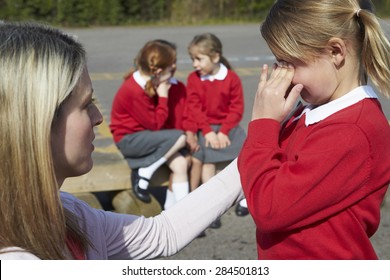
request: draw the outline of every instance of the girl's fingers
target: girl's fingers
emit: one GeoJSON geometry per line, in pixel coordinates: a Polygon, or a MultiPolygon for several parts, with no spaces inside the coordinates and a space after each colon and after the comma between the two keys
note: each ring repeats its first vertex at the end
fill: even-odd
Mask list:
{"type": "Polygon", "coordinates": [[[267,81],[268,73],[268,65],[266,64],[264,64],[261,71],[260,79],[260,83],[265,83],[267,81]]]}
{"type": "Polygon", "coordinates": [[[283,63],[281,63],[281,64],[275,71],[275,76],[273,77],[273,81],[275,81],[277,83],[283,82],[287,77],[288,79],[288,74],[291,73],[291,69],[292,70],[287,64],[283,63]]]}
{"type": "Polygon", "coordinates": [[[271,69],[270,79],[272,79],[278,74],[279,68],[278,70],[279,66],[278,63],[273,63],[272,70],[271,69]]]}
{"type": "Polygon", "coordinates": [[[294,75],[295,71],[292,65],[283,65],[278,73],[278,74],[272,82],[274,86],[278,89],[276,93],[285,96],[288,89],[291,85],[294,75]]]}
{"type": "Polygon", "coordinates": [[[295,105],[297,100],[298,99],[303,88],[303,86],[302,84],[298,84],[293,87],[287,96],[285,100],[285,112],[287,113],[291,111],[295,105]]]}
{"type": "Polygon", "coordinates": [[[268,78],[268,66],[263,66],[260,77],[259,87],[258,87],[253,106],[252,115],[252,120],[260,118],[271,118],[280,121],[284,119],[284,118],[293,107],[300,94],[303,87],[302,85],[298,85],[292,86],[292,82],[295,74],[295,69],[292,64],[285,63],[281,62],[273,67],[272,72],[268,78]]]}

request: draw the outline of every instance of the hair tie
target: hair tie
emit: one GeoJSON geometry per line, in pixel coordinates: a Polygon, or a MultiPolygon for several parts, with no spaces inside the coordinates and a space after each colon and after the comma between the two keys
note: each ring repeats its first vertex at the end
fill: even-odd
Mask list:
{"type": "Polygon", "coordinates": [[[360,17],[360,15],[359,14],[362,9],[360,9],[360,8],[356,10],[356,15],[359,19],[360,17]]]}

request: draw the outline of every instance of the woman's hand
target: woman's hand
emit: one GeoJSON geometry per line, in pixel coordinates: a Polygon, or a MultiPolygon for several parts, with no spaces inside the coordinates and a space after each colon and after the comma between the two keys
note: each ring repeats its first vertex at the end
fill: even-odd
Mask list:
{"type": "Polygon", "coordinates": [[[210,147],[215,149],[219,149],[220,148],[220,144],[216,133],[213,130],[205,135],[205,145],[206,147],[210,147]]]}
{"type": "Polygon", "coordinates": [[[217,137],[219,141],[220,145],[220,148],[225,148],[231,145],[231,142],[228,136],[225,134],[221,132],[218,132],[217,137]]]}
{"type": "Polygon", "coordinates": [[[270,77],[268,79],[268,65],[263,65],[257,91],[254,102],[252,113],[252,120],[263,118],[275,119],[280,122],[284,119],[293,108],[295,103],[298,98],[303,87],[303,85],[299,84],[292,86],[292,78],[293,80],[295,70],[293,65],[282,62],[280,65],[274,64],[270,77]]]}

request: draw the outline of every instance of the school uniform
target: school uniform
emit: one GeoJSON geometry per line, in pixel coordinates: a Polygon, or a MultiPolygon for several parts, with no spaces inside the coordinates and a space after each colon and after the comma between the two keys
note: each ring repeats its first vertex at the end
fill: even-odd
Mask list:
{"type": "Polygon", "coordinates": [[[237,156],[246,137],[245,132],[239,125],[244,111],[244,102],[242,85],[239,77],[234,71],[227,69],[225,65],[220,64],[220,68],[217,74],[214,75],[200,76],[196,70],[190,74],[187,81],[187,94],[186,113],[183,122],[184,129],[198,134],[199,142],[201,149],[197,152],[192,155],[204,163],[214,163],[233,160],[237,156]],[[205,142],[204,135],[212,131],[221,132],[229,136],[231,145],[223,149],[213,149],[209,147],[205,147],[205,142]]]}
{"type": "MultiPolygon", "coordinates": [[[[156,96],[150,98],[145,92],[146,81],[141,76],[137,70],[129,79],[125,80],[119,89],[113,101],[110,128],[115,142],[129,164],[130,168],[135,169],[148,166],[155,162],[168,152],[168,151],[177,141],[180,136],[183,135],[183,131],[176,129],[165,129],[167,121],[169,118],[169,102],[168,98],[156,96]]],[[[169,91],[169,97],[177,95],[184,86],[181,82],[173,83],[169,91]]],[[[175,122],[172,118],[168,121],[175,122]]]]}
{"type": "Polygon", "coordinates": [[[260,119],[250,122],[248,129],[248,137],[239,156],[238,164],[242,183],[249,209],[257,227],[257,246],[259,259],[378,259],[369,239],[377,230],[380,220],[380,206],[386,192],[390,179],[390,128],[374,92],[370,86],[362,86],[333,101],[318,107],[308,106],[296,114],[281,128],[280,123],[271,119],[260,119]]]}

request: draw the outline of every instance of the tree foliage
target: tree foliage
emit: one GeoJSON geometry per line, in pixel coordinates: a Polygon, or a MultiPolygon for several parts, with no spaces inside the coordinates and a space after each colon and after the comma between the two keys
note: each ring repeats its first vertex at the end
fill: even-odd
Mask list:
{"type": "MultiPolygon", "coordinates": [[[[199,0],[195,1],[191,0],[0,0],[0,19],[11,20],[29,20],[42,21],[54,24],[66,26],[112,25],[160,23],[178,24],[211,23],[229,21],[260,21],[264,16],[275,0],[199,0]]],[[[373,2],[379,15],[384,16],[390,15],[390,0],[374,0],[373,2]]]]}

